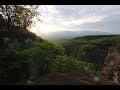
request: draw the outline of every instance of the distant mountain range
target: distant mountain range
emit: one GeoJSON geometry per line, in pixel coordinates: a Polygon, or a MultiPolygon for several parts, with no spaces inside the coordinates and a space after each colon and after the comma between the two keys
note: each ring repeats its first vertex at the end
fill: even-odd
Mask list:
{"type": "Polygon", "coordinates": [[[91,31],[87,30],[83,30],[81,31],[68,31],[54,32],[50,32],[46,34],[47,33],[42,33],[40,36],[45,39],[49,41],[56,40],[65,39],[69,39],[82,36],[91,35],[113,35],[113,33],[106,32],[100,31],[91,31]]]}

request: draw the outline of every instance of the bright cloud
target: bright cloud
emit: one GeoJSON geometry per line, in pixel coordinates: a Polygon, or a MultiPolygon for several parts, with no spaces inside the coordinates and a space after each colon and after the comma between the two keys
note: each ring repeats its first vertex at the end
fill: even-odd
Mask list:
{"type": "Polygon", "coordinates": [[[78,20],[65,21],[61,23],[62,25],[67,26],[71,26],[80,25],[88,23],[92,23],[101,21],[104,17],[102,16],[95,16],[91,17],[78,20]]]}
{"type": "Polygon", "coordinates": [[[32,27],[32,31],[37,32],[35,33],[46,32],[63,31],[67,31],[67,30],[71,31],[76,30],[85,30],[83,29],[92,30],[101,30],[111,32],[118,32],[120,33],[120,14],[120,5],[41,5],[39,9],[40,13],[41,12],[43,23],[38,22],[40,21],[35,21],[36,23],[37,24],[32,27]]]}

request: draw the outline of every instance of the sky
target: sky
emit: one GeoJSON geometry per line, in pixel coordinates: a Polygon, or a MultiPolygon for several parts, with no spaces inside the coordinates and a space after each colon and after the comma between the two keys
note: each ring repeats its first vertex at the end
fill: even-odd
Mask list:
{"type": "Polygon", "coordinates": [[[42,23],[35,18],[35,22],[32,27],[31,30],[37,34],[42,33],[56,32],[61,31],[78,31],[85,30],[100,31],[116,33],[120,33],[120,5],[40,5],[40,8],[39,6],[38,10],[41,14],[40,19],[41,17],[42,23]]]}

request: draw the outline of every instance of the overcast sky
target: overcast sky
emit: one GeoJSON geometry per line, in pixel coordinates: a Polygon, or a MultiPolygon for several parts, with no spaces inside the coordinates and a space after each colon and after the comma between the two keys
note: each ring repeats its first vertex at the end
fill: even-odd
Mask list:
{"type": "Polygon", "coordinates": [[[31,29],[36,32],[46,32],[63,31],[69,31],[86,30],[103,31],[107,32],[120,33],[120,5],[43,5],[39,7],[42,17],[43,23],[37,22],[37,24],[31,29]]]}

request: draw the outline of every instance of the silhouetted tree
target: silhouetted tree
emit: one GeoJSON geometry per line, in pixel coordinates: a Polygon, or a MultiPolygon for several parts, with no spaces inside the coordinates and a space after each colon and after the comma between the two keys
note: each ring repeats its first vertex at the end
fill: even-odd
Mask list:
{"type": "Polygon", "coordinates": [[[5,19],[7,24],[8,30],[9,30],[10,25],[19,26],[23,28],[26,28],[31,25],[32,21],[32,18],[37,15],[37,11],[36,11],[38,7],[37,5],[0,5],[0,11],[2,15],[5,19]]]}

